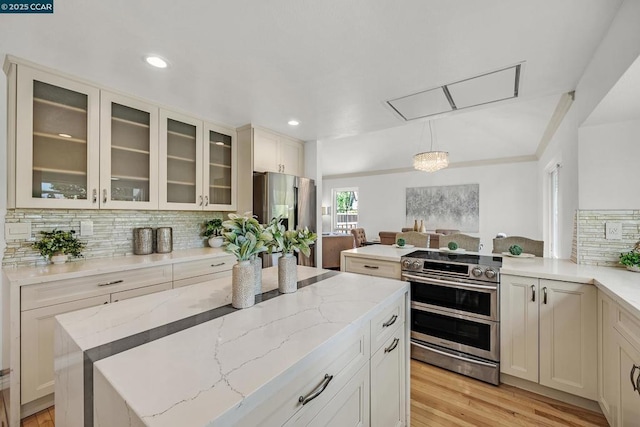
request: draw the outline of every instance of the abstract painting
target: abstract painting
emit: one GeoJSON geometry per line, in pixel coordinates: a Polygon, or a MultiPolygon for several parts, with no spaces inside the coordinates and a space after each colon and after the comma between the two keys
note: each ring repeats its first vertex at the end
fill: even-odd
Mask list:
{"type": "Polygon", "coordinates": [[[444,229],[457,229],[463,232],[479,232],[479,184],[467,184],[463,185],[439,186],[406,188],[406,223],[408,227],[413,226],[415,219],[419,224],[422,219],[427,230],[444,229]]]}

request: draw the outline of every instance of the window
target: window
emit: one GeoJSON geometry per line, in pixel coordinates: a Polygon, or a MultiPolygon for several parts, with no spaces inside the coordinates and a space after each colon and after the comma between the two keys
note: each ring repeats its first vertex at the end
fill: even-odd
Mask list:
{"type": "Polygon", "coordinates": [[[342,188],[333,190],[333,203],[335,207],[332,218],[332,228],[334,232],[350,232],[348,231],[358,226],[358,188],[342,188]]]}
{"type": "Polygon", "coordinates": [[[549,256],[552,258],[558,258],[559,254],[559,173],[560,165],[555,163],[548,171],[548,230],[549,256]]]}

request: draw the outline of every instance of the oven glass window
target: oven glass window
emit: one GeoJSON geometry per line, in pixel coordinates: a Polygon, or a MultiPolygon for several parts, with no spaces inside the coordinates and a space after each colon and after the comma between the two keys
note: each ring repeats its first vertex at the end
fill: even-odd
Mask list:
{"type": "Polygon", "coordinates": [[[491,325],[456,318],[418,310],[412,308],[411,313],[412,331],[480,349],[490,351],[491,349],[491,325]]]}
{"type": "Polygon", "coordinates": [[[443,307],[486,316],[491,316],[491,293],[485,292],[481,292],[445,286],[411,282],[411,289],[412,301],[427,304],[434,306],[443,307]]]}

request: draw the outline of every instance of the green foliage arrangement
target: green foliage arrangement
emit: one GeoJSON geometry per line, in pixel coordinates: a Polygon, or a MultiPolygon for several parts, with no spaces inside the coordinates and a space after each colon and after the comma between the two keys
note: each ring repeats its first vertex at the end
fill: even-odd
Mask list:
{"type": "Polygon", "coordinates": [[[401,246],[399,247],[405,246],[406,242],[404,238],[398,238],[397,241],[397,246],[401,246]]]}
{"type": "Polygon", "coordinates": [[[54,229],[51,232],[43,231],[39,233],[43,235],[40,241],[33,243],[32,247],[40,252],[43,257],[50,258],[52,255],[65,254],[75,257],[82,257],[81,251],[87,246],[75,237],[75,230],[66,231],[54,229]]]}
{"type": "Polygon", "coordinates": [[[509,247],[509,253],[513,255],[518,256],[522,254],[523,250],[519,245],[513,245],[509,247]]]}
{"type": "Polygon", "coordinates": [[[310,231],[306,226],[303,230],[286,230],[283,224],[281,217],[275,217],[271,221],[265,230],[272,236],[272,240],[268,244],[270,250],[282,251],[285,254],[291,254],[294,252],[301,252],[306,256],[310,256],[310,247],[317,239],[317,234],[310,231]]]}
{"type": "Polygon", "coordinates": [[[209,238],[213,236],[219,236],[222,234],[223,226],[223,222],[221,218],[216,218],[206,222],[204,225],[204,230],[202,234],[203,237],[209,238]]]}
{"type": "Polygon", "coordinates": [[[226,231],[223,234],[225,241],[225,251],[234,254],[238,261],[243,261],[250,260],[254,255],[267,250],[267,243],[271,241],[272,237],[252,215],[251,212],[247,212],[243,215],[229,214],[229,219],[221,223],[226,231]]]}
{"type": "Polygon", "coordinates": [[[448,243],[448,249],[454,251],[458,249],[458,244],[456,242],[452,241],[448,243]]]}
{"type": "Polygon", "coordinates": [[[620,264],[624,265],[628,267],[640,266],[640,251],[634,249],[632,251],[620,254],[620,264]]]}

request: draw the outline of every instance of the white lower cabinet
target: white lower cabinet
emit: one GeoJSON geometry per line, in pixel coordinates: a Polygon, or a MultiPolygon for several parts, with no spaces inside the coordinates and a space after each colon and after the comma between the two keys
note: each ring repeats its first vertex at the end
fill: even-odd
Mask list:
{"type": "Polygon", "coordinates": [[[397,427],[404,426],[406,422],[405,397],[405,370],[406,362],[404,328],[403,323],[380,349],[372,356],[370,365],[371,369],[371,427],[397,427]]]}
{"type": "Polygon", "coordinates": [[[597,362],[596,301],[597,291],[594,285],[503,275],[501,282],[501,372],[541,384],[545,386],[590,399],[595,401],[597,394],[597,362]]]}
{"type": "Polygon", "coordinates": [[[618,368],[616,362],[616,351],[615,332],[613,327],[615,303],[599,290],[598,295],[598,402],[601,409],[611,426],[615,425],[615,418],[617,396],[616,387],[618,372],[618,368]]]}
{"type": "Polygon", "coordinates": [[[617,410],[615,425],[625,427],[638,426],[640,423],[640,350],[631,345],[623,336],[617,335],[615,351],[616,358],[619,363],[618,375],[616,377],[618,384],[619,403],[614,406],[617,410]]]}

